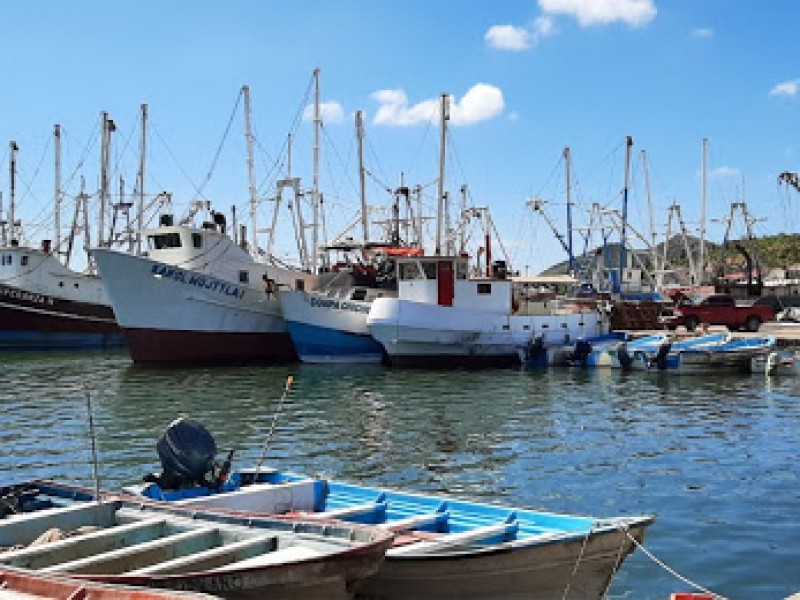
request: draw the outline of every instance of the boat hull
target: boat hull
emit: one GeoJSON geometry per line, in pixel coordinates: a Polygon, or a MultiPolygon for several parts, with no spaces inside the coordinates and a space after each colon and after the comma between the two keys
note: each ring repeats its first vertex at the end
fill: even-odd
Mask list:
{"type": "Polygon", "coordinates": [[[124,346],[123,338],[110,305],[64,299],[53,295],[30,291],[16,286],[0,285],[0,349],[36,349],[107,348],[124,346]]]}
{"type": "Polygon", "coordinates": [[[94,255],[102,274],[134,363],[208,363],[291,362],[297,358],[284,322],[276,295],[256,286],[236,283],[199,271],[181,268],[149,259],[107,250],[95,250],[94,255]]]}
{"type": "Polygon", "coordinates": [[[377,575],[357,583],[356,593],[375,600],[408,600],[419,598],[490,600],[496,598],[526,600],[549,600],[553,598],[578,599],[603,597],[619,565],[636,548],[628,534],[638,542],[643,542],[644,528],[634,527],[626,532],[619,530],[596,533],[571,541],[526,548],[508,548],[485,553],[442,555],[426,557],[391,557],[391,551],[377,575]]]}
{"type": "Polygon", "coordinates": [[[529,344],[535,336],[541,336],[545,348],[561,346],[579,338],[595,337],[606,333],[605,320],[594,312],[558,314],[544,316],[510,315],[467,308],[449,307],[394,298],[379,298],[374,301],[367,321],[370,333],[383,345],[391,365],[403,367],[464,367],[513,366],[522,364],[529,344]]]}
{"type": "Polygon", "coordinates": [[[367,316],[370,310],[371,302],[334,298],[313,292],[295,291],[280,292],[281,307],[288,331],[300,360],[311,363],[351,362],[364,363],[379,363],[384,358],[383,346],[372,337],[367,326],[367,316]]]}

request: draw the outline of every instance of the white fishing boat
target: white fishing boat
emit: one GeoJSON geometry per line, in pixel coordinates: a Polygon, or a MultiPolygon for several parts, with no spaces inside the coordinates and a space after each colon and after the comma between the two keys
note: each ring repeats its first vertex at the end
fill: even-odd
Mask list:
{"type": "Polygon", "coordinates": [[[398,294],[396,298],[378,298],[373,301],[367,321],[370,334],[382,344],[391,364],[398,366],[497,366],[522,364],[533,340],[545,348],[563,345],[582,337],[589,338],[608,333],[608,318],[597,309],[576,305],[566,308],[554,308],[546,314],[526,314],[514,301],[513,282],[505,276],[505,266],[497,262],[491,277],[468,278],[469,266],[467,256],[416,256],[397,258],[398,294]]]}
{"type": "MultiPolygon", "coordinates": [[[[55,231],[54,239],[44,239],[39,247],[25,242],[22,226],[15,211],[16,154],[19,149],[14,141],[10,143],[10,202],[5,215],[0,201],[0,334],[0,349],[102,348],[122,345],[123,341],[109,299],[99,278],[88,269],[81,272],[67,267],[69,254],[61,248],[60,205],[61,200],[60,183],[56,182],[55,231]]],[[[60,126],[55,125],[55,136],[57,163],[59,159],[60,126]]],[[[70,250],[78,222],[73,222],[69,243],[70,250]]],[[[88,218],[83,227],[85,236],[88,229],[88,218]]],[[[82,195],[75,201],[80,203],[86,196],[82,195]]],[[[87,207],[82,203],[84,214],[87,207]]]]}
{"type": "Polygon", "coordinates": [[[265,361],[272,362],[294,360],[296,356],[282,316],[277,290],[281,287],[296,289],[312,283],[313,277],[304,272],[257,261],[226,234],[221,216],[199,228],[186,225],[174,225],[170,215],[163,215],[160,227],[142,232],[148,244],[148,256],[137,256],[103,248],[94,249],[93,253],[133,360],[144,363],[205,363],[265,361]]]}
{"type": "Polygon", "coordinates": [[[348,589],[361,579],[376,574],[393,539],[393,533],[364,525],[294,519],[231,515],[125,498],[50,481],[32,481],[0,488],[4,502],[0,526],[0,567],[22,568],[47,575],[61,575],[85,581],[89,589],[96,583],[208,593],[225,598],[264,598],[294,600],[301,598],[348,598],[348,589]]]}
{"type": "Polygon", "coordinates": [[[13,244],[0,248],[0,349],[104,348],[124,345],[111,304],[101,280],[96,276],[77,272],[66,267],[53,255],[47,242],[42,249],[13,244]]]}

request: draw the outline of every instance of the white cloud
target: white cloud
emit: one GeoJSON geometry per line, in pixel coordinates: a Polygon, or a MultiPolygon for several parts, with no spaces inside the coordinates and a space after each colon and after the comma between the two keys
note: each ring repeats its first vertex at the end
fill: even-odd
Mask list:
{"type": "MultiPolygon", "coordinates": [[[[320,114],[321,118],[324,123],[341,123],[344,118],[344,111],[342,105],[336,101],[320,102],[320,114]]],[[[313,121],[314,117],[314,105],[309,105],[305,107],[303,114],[303,120],[308,121],[313,121]]]]}
{"type": "MultiPolygon", "coordinates": [[[[373,124],[391,126],[408,127],[430,122],[438,124],[440,117],[440,98],[429,99],[410,106],[406,93],[402,90],[379,90],[371,95],[380,105],[373,120],[373,124]]],[[[459,101],[451,96],[449,109],[450,123],[456,126],[470,125],[493,118],[501,114],[504,108],[504,97],[500,88],[487,84],[480,83],[473,86],[459,101]]]]}
{"type": "Polygon", "coordinates": [[[657,10],[652,0],[539,0],[539,5],[544,12],[550,14],[561,14],[575,17],[581,27],[607,24],[619,21],[635,27],[645,25],[655,18],[657,10]]]}
{"type": "Polygon", "coordinates": [[[771,89],[769,93],[770,96],[796,96],[800,88],[800,79],[796,79],[777,84],[771,89]]]}
{"type": "Polygon", "coordinates": [[[536,18],[528,28],[509,25],[495,25],[488,30],[484,37],[488,45],[499,50],[522,51],[532,48],[543,38],[555,34],[556,30],[552,18],[545,16],[541,16],[536,18]]]}
{"type": "Polygon", "coordinates": [[[722,166],[712,170],[709,175],[711,179],[720,179],[736,177],[740,177],[741,174],[739,170],[728,166],[722,166]]]}
{"type": "Polygon", "coordinates": [[[691,35],[694,38],[699,38],[708,39],[714,37],[714,31],[709,28],[696,28],[692,30],[691,35]]]}
{"type": "Polygon", "coordinates": [[[492,47],[503,50],[520,51],[529,49],[531,45],[531,33],[526,29],[509,25],[495,25],[490,28],[485,35],[485,41],[492,47]]]}

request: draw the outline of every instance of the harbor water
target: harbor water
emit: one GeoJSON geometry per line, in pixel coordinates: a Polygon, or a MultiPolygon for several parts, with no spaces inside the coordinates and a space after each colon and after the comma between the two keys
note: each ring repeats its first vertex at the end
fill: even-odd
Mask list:
{"type": "Polygon", "coordinates": [[[234,465],[249,466],[258,460],[266,443],[267,465],[352,481],[557,511],[602,516],[649,513],[658,515],[644,545],[663,566],[639,550],[623,564],[608,597],[665,600],[672,592],[692,589],[666,568],[727,598],[783,598],[800,590],[800,469],[798,459],[800,420],[800,378],[767,378],[758,375],[709,378],[609,371],[399,371],[376,366],[309,366],[171,369],[133,367],[125,352],[3,354],[0,396],[5,422],[0,438],[4,483],[40,477],[93,485],[86,391],[91,399],[102,487],[114,489],[159,468],[154,444],[165,427],[180,414],[202,421],[216,437],[220,453],[234,448],[234,465]],[[294,376],[295,384],[282,405],[280,400],[288,374],[294,376]]]}

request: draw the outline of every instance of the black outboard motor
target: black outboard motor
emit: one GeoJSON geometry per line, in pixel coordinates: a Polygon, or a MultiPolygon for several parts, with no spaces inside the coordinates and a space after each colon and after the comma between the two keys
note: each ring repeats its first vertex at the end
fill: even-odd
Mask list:
{"type": "Polygon", "coordinates": [[[577,366],[586,367],[588,363],[588,359],[592,349],[591,343],[583,338],[579,338],[575,345],[572,355],[572,363],[577,366]]]}
{"type": "Polygon", "coordinates": [[[654,360],[656,367],[660,370],[665,370],[667,367],[667,358],[672,346],[671,342],[665,340],[659,347],[656,355],[654,360]]]}
{"type": "Polygon", "coordinates": [[[216,443],[207,429],[201,423],[182,417],[172,422],[167,428],[157,442],[157,450],[163,471],[161,475],[150,475],[145,477],[145,481],[154,482],[164,489],[176,489],[200,485],[205,486],[215,486],[214,469],[214,462],[217,451],[216,443]]]}
{"type": "Polygon", "coordinates": [[[533,367],[541,367],[546,366],[547,360],[547,352],[544,343],[543,335],[539,334],[529,340],[529,341],[525,350],[527,365],[533,367]]]}
{"type": "Polygon", "coordinates": [[[618,360],[623,371],[627,372],[631,371],[633,360],[630,354],[626,343],[622,342],[618,347],[617,352],[618,360]]]}

